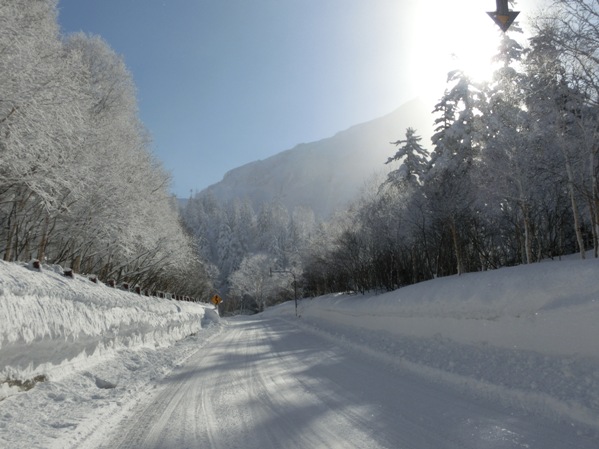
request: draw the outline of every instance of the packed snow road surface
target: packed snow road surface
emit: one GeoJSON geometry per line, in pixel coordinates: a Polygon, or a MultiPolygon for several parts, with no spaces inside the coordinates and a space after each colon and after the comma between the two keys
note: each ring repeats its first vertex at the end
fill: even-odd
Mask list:
{"type": "Polygon", "coordinates": [[[194,448],[231,449],[330,448],[456,449],[481,448],[597,449],[597,441],[567,425],[553,422],[542,417],[504,408],[495,401],[467,396],[446,385],[431,382],[358,350],[352,349],[290,320],[262,317],[232,319],[224,332],[159,383],[155,393],[114,421],[121,421],[109,431],[103,425],[87,441],[84,447],[173,449],[194,448]]]}

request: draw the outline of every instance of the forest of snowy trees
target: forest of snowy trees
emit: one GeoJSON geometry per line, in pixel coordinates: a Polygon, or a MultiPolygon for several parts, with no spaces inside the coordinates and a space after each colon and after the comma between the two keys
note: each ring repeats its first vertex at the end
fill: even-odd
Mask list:
{"type": "Polygon", "coordinates": [[[168,192],[170,181],[169,176],[151,154],[148,134],[139,120],[135,87],[123,60],[100,38],[81,34],[62,36],[57,21],[56,0],[11,0],[0,2],[0,221],[0,251],[5,261],[26,261],[34,259],[71,268],[76,272],[94,274],[103,279],[142,285],[149,290],[175,291],[181,295],[197,296],[211,287],[191,239],[181,226],[176,203],[168,192]]]}
{"type": "Polygon", "coordinates": [[[292,298],[302,273],[303,262],[314,243],[314,234],[325,225],[318,225],[312,210],[300,206],[291,212],[277,202],[264,203],[256,212],[248,199],[240,199],[222,204],[210,194],[199,194],[189,200],[183,212],[183,220],[196,242],[201,258],[209,262],[208,271],[222,295],[226,298],[223,308],[228,311],[251,310],[256,311],[274,303],[292,298]],[[285,272],[271,274],[271,270],[285,272]]]}
{"type": "Polygon", "coordinates": [[[57,23],[56,0],[13,0],[0,2],[0,251],[5,261],[38,261],[65,266],[82,273],[184,295],[208,297],[214,286],[225,299],[225,311],[259,310],[278,301],[339,291],[389,290],[431,278],[539,261],[577,252],[582,258],[592,248],[596,258],[599,245],[599,3],[595,0],[555,0],[532,25],[532,37],[523,42],[515,24],[501,39],[493,79],[477,83],[459,69],[449,73],[446,89],[431,114],[436,134],[422,137],[416,129],[398,130],[398,140],[389,146],[388,175],[372,182],[349,208],[322,222],[306,206],[290,210],[275,202],[262,204],[258,211],[244,198],[225,203],[201,193],[190,199],[180,217],[176,201],[169,195],[170,177],[152,155],[150,139],[138,116],[135,86],[123,61],[101,38],[82,34],[63,36],[57,23]]]}
{"type": "Polygon", "coordinates": [[[389,290],[431,278],[539,261],[578,252],[582,258],[590,248],[597,257],[599,229],[599,3],[595,0],[556,1],[534,21],[532,37],[523,43],[516,24],[501,39],[492,80],[477,83],[459,69],[448,74],[447,88],[432,112],[436,132],[427,146],[416,130],[409,128],[395,144],[387,162],[392,167],[386,179],[375,181],[349,209],[325,223],[316,223],[307,210],[289,212],[277,204],[264,205],[260,211],[254,211],[248,203],[218,204],[212,197],[200,195],[191,199],[185,212],[185,222],[199,240],[200,255],[209,261],[218,286],[228,291],[231,309],[243,307],[243,298],[255,299],[257,308],[293,296],[292,285],[295,279],[303,297],[341,291],[389,290]],[[283,279],[269,276],[269,269],[286,270],[294,274],[283,279]]]}

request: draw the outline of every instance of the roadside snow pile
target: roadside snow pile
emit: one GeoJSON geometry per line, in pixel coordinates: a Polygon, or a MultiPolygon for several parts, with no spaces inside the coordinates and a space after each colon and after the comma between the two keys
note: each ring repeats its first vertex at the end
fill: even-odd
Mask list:
{"type": "MultiPolygon", "coordinates": [[[[379,295],[330,295],[300,302],[298,323],[350,347],[358,347],[393,364],[454,385],[471,393],[492,397],[509,405],[561,419],[573,420],[599,428],[599,260],[589,259],[542,263],[437,279],[379,295]]],[[[265,314],[291,318],[295,312],[292,302],[268,310],[265,314]]]]}
{"type": "MultiPolygon", "coordinates": [[[[73,279],[63,276],[59,267],[42,267],[41,271],[24,266],[0,261],[0,400],[47,379],[57,380],[76,371],[80,371],[115,356],[118,351],[166,347],[198,331],[211,321],[218,320],[212,306],[150,297],[145,297],[106,286],[76,275],[73,279]]],[[[94,378],[97,388],[110,389],[114,384],[106,379],[94,378]]]]}

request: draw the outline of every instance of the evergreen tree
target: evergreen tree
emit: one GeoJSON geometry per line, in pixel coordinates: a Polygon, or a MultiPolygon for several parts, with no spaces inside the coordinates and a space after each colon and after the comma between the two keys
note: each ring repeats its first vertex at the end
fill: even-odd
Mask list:
{"type": "Polygon", "coordinates": [[[428,152],[420,144],[421,139],[413,128],[408,128],[406,132],[406,138],[391,143],[399,148],[393,156],[388,158],[386,165],[396,161],[400,162],[399,168],[391,171],[388,175],[387,182],[395,185],[399,187],[415,187],[419,186],[427,167],[427,162],[428,152]]]}
{"type": "Polygon", "coordinates": [[[465,235],[468,222],[473,219],[472,209],[475,199],[475,187],[471,178],[474,161],[479,151],[478,147],[480,118],[475,111],[480,108],[481,98],[480,89],[472,85],[468,77],[462,71],[455,71],[448,74],[448,83],[452,84],[433,111],[441,114],[435,121],[436,131],[432,138],[434,149],[432,153],[425,185],[425,192],[434,220],[449,229],[454,250],[457,274],[465,272],[465,235]]]}

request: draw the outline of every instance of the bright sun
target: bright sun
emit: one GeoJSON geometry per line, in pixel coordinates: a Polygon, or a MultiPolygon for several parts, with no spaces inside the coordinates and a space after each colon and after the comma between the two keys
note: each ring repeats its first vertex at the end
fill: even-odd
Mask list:
{"type": "Polygon", "coordinates": [[[445,0],[433,0],[425,2],[419,2],[412,32],[414,39],[413,55],[418,62],[418,68],[415,81],[423,92],[439,96],[444,92],[447,73],[451,70],[462,69],[474,80],[482,81],[490,78],[493,70],[491,59],[497,53],[501,32],[485,12],[495,10],[495,2],[491,0],[462,0],[458,2],[452,2],[445,0]]]}

